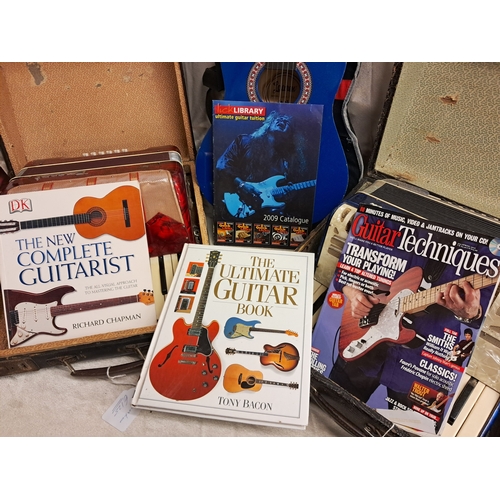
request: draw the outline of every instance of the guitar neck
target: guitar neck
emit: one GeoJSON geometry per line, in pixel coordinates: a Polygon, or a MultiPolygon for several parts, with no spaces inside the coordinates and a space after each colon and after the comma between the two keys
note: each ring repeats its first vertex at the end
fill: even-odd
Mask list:
{"type": "Polygon", "coordinates": [[[90,223],[91,219],[89,214],[74,214],[76,215],[58,216],[49,218],[24,221],[20,222],[19,225],[20,229],[36,229],[48,227],[55,227],[59,226],[70,225],[85,224],[90,223]]]}
{"type": "Polygon", "coordinates": [[[292,384],[281,382],[272,381],[259,379],[257,379],[254,381],[258,384],[265,384],[277,386],[291,387],[292,389],[294,384],[292,384]]]}
{"type": "Polygon", "coordinates": [[[208,298],[215,267],[217,264],[220,254],[220,252],[216,251],[211,251],[208,258],[209,260],[207,276],[201,293],[198,307],[194,316],[193,322],[190,331],[192,335],[197,335],[201,331],[202,327],[202,321],[208,298]]]}
{"type": "Polygon", "coordinates": [[[266,356],[269,354],[266,352],[259,352],[247,351],[233,350],[232,349],[231,354],[238,354],[253,355],[262,356],[266,356]]]}
{"type": "Polygon", "coordinates": [[[250,327],[249,330],[253,332],[258,332],[275,333],[286,334],[288,330],[269,329],[265,328],[254,327],[250,327]]]}
{"type": "Polygon", "coordinates": [[[102,308],[134,303],[139,301],[138,295],[122,297],[108,299],[97,301],[79,303],[75,304],[59,305],[55,306],[50,309],[52,316],[56,316],[66,314],[98,309],[102,308]]]}
{"type": "Polygon", "coordinates": [[[460,287],[467,281],[469,282],[474,289],[480,289],[492,285],[497,281],[498,277],[491,278],[480,274],[476,274],[461,278],[445,284],[407,296],[402,299],[402,304],[401,311],[405,313],[415,313],[424,310],[429,306],[437,303],[437,298],[442,295],[449,284],[454,284],[460,287]]]}
{"type": "Polygon", "coordinates": [[[208,271],[206,280],[203,288],[200,297],[199,305],[195,314],[192,326],[193,329],[198,329],[202,327],[202,321],[208,298],[211,283],[214,271],[214,268],[209,268],[208,271]]]}
{"type": "Polygon", "coordinates": [[[286,186],[278,187],[274,188],[271,192],[273,196],[280,195],[282,195],[290,191],[305,189],[311,187],[315,186],[316,182],[316,180],[312,180],[310,181],[306,181],[286,186]]]}

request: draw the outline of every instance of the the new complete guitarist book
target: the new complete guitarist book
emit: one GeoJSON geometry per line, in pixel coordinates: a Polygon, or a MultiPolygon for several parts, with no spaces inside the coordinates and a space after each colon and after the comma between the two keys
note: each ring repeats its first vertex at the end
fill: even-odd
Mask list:
{"type": "Polygon", "coordinates": [[[307,237],[312,227],[323,114],[323,105],[233,101],[213,101],[214,194],[215,242],[221,244],[289,248],[299,246],[307,237]]]}
{"type": "Polygon", "coordinates": [[[0,273],[9,347],[27,346],[55,341],[68,340],[98,334],[156,326],[156,317],[140,187],[138,182],[130,181],[5,195],[0,197],[0,242],[1,248],[0,273]]]}
{"type": "Polygon", "coordinates": [[[355,396],[396,424],[425,435],[441,434],[463,373],[467,366],[498,279],[500,260],[500,239],[490,235],[477,233],[374,206],[361,205],[355,214],[341,254],[313,333],[312,367],[346,389],[355,396]]]}
{"type": "Polygon", "coordinates": [[[314,254],[259,248],[255,249],[187,244],[183,250],[165,306],[159,319],[132,403],[139,408],[257,424],[304,429],[308,422],[310,377],[309,353],[311,346],[314,254]]]}

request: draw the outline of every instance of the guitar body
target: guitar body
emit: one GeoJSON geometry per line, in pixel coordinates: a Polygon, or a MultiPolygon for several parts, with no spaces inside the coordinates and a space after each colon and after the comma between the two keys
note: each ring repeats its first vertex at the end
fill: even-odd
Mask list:
{"type": "Polygon", "coordinates": [[[339,354],[347,362],[361,357],[377,345],[383,342],[392,342],[398,344],[404,344],[412,340],[415,336],[415,331],[407,328],[402,324],[403,313],[399,309],[399,300],[416,293],[421,282],[423,273],[421,268],[416,267],[407,271],[392,283],[390,290],[390,294],[386,297],[381,298],[381,311],[378,317],[378,322],[371,326],[363,328],[359,326],[359,320],[352,317],[349,301],[346,300],[341,324],[339,340],[339,354]]]}
{"type": "Polygon", "coordinates": [[[84,197],[77,201],[74,207],[74,215],[89,214],[90,222],[74,225],[77,231],[83,238],[93,239],[104,234],[110,235],[126,241],[133,241],[145,235],[145,225],[142,217],[138,216],[143,210],[139,189],[132,186],[122,186],[108,193],[104,198],[84,197]]]}
{"type": "Polygon", "coordinates": [[[245,337],[251,339],[255,338],[250,334],[251,329],[255,327],[255,325],[260,324],[260,321],[255,320],[253,321],[245,321],[239,318],[235,317],[231,317],[226,321],[224,329],[224,334],[227,338],[234,339],[240,337],[245,337]]]}
{"type": "Polygon", "coordinates": [[[297,365],[300,359],[299,351],[291,344],[287,343],[283,343],[276,346],[272,346],[267,344],[263,346],[266,353],[267,354],[260,357],[261,364],[266,366],[271,365],[284,372],[293,370],[297,365]]]}
{"type": "MultiPolygon", "coordinates": [[[[291,73],[288,69],[277,69],[274,62],[274,68],[270,70],[270,63],[238,62],[240,63],[221,63],[225,89],[224,100],[263,102],[284,102],[304,104],[320,104],[324,106],[319,160],[313,219],[314,223],[322,220],[340,203],[347,189],[349,173],[344,151],[336,127],[333,114],[333,106],[336,94],[343,77],[346,63],[296,63],[293,73],[293,87],[297,89],[284,95],[284,100],[275,88],[282,85],[284,73],[291,73]]],[[[213,170],[214,166],[212,129],[209,129],[200,146],[196,160],[196,174],[202,193],[209,202],[213,204],[213,170]]]]}
{"type": "Polygon", "coordinates": [[[221,364],[219,356],[212,346],[212,342],[219,330],[219,325],[215,320],[207,327],[202,327],[199,332],[193,333],[191,325],[187,325],[183,319],[179,318],[173,325],[173,331],[174,339],[170,344],[156,354],[151,363],[149,370],[149,376],[154,389],[163,396],[170,399],[184,401],[197,399],[207,395],[216,385],[221,375],[221,364]]]}
{"type": "Polygon", "coordinates": [[[61,335],[67,332],[67,328],[59,328],[55,323],[55,316],[52,315],[50,309],[53,307],[61,304],[62,297],[71,292],[76,291],[73,287],[67,285],[55,288],[43,293],[33,293],[14,290],[4,290],[4,296],[7,318],[9,338],[11,345],[16,345],[27,340],[37,334],[61,335]]]}
{"type": "Polygon", "coordinates": [[[68,293],[76,291],[73,287],[66,285],[40,293],[33,293],[15,290],[4,290],[4,300],[6,305],[10,346],[16,346],[39,334],[62,335],[67,332],[67,328],[60,328],[55,324],[55,320],[58,315],[86,311],[138,302],[148,305],[154,304],[154,297],[151,292],[143,291],[137,295],[118,297],[88,302],[84,302],[62,305],[62,297],[68,293]]]}
{"type": "Polygon", "coordinates": [[[231,364],[226,370],[224,374],[223,386],[227,392],[233,393],[240,392],[244,390],[248,390],[256,392],[260,390],[263,384],[258,382],[258,380],[262,380],[263,372],[249,370],[238,364],[231,364]]]}

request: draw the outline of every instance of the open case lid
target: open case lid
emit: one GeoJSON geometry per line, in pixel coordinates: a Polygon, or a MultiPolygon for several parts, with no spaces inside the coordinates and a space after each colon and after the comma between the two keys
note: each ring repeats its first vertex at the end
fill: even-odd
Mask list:
{"type": "Polygon", "coordinates": [[[378,151],[372,164],[375,171],[425,189],[432,193],[493,216],[500,217],[500,204],[498,200],[500,189],[500,178],[498,171],[500,158],[500,63],[404,63],[396,66],[393,84],[389,91],[390,107],[383,118],[386,122],[379,139],[378,151]]]}
{"type": "Polygon", "coordinates": [[[0,63],[0,133],[13,170],[16,174],[29,162],[49,158],[72,158],[95,152],[118,151],[136,151],[173,144],[179,149],[184,161],[194,161],[195,153],[180,63],[146,62],[128,63],[0,63]]]}

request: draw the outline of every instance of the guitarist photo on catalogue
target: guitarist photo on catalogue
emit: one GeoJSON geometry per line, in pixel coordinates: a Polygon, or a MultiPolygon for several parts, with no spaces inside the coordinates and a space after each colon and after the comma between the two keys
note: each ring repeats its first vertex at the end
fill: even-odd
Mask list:
{"type": "MultiPolygon", "coordinates": [[[[286,188],[296,182],[304,181],[307,174],[307,130],[297,130],[292,117],[273,110],[253,133],[238,135],[230,144],[216,162],[215,173],[219,191],[226,196],[237,193],[239,206],[234,208],[226,207],[233,217],[250,220],[260,218],[263,211],[286,214],[296,191],[286,188]],[[284,188],[282,193],[273,196],[271,207],[263,207],[262,189],[266,187],[266,180],[269,184],[269,189],[276,187],[272,181],[274,176],[282,176],[277,186],[284,188]],[[257,183],[261,183],[262,188],[258,189],[257,183]]],[[[315,196],[303,197],[301,199],[301,205],[310,205],[311,213],[315,196]]]]}
{"type": "MultiPolygon", "coordinates": [[[[415,338],[407,344],[399,344],[387,341],[376,345],[360,358],[345,361],[339,354],[328,377],[365,403],[380,386],[386,386],[388,400],[399,404],[400,409],[411,408],[411,402],[408,397],[415,379],[414,375],[400,369],[400,360],[403,358],[417,367],[422,358],[422,346],[429,335],[451,329],[459,333],[466,325],[468,331],[472,332],[471,328],[479,329],[484,311],[488,304],[490,293],[481,293],[481,289],[474,289],[468,281],[464,281],[462,286],[450,283],[455,279],[453,267],[440,268],[437,262],[429,261],[427,268],[422,261],[423,276],[436,275],[432,282],[433,287],[443,284],[447,284],[434,303],[421,312],[402,316],[403,325],[408,321],[408,328],[415,331],[415,338]],[[429,273],[429,268],[433,268],[429,273]]],[[[350,314],[353,318],[360,319],[366,317],[381,300],[378,295],[369,295],[347,283],[340,291],[349,299],[350,314]]]]}

